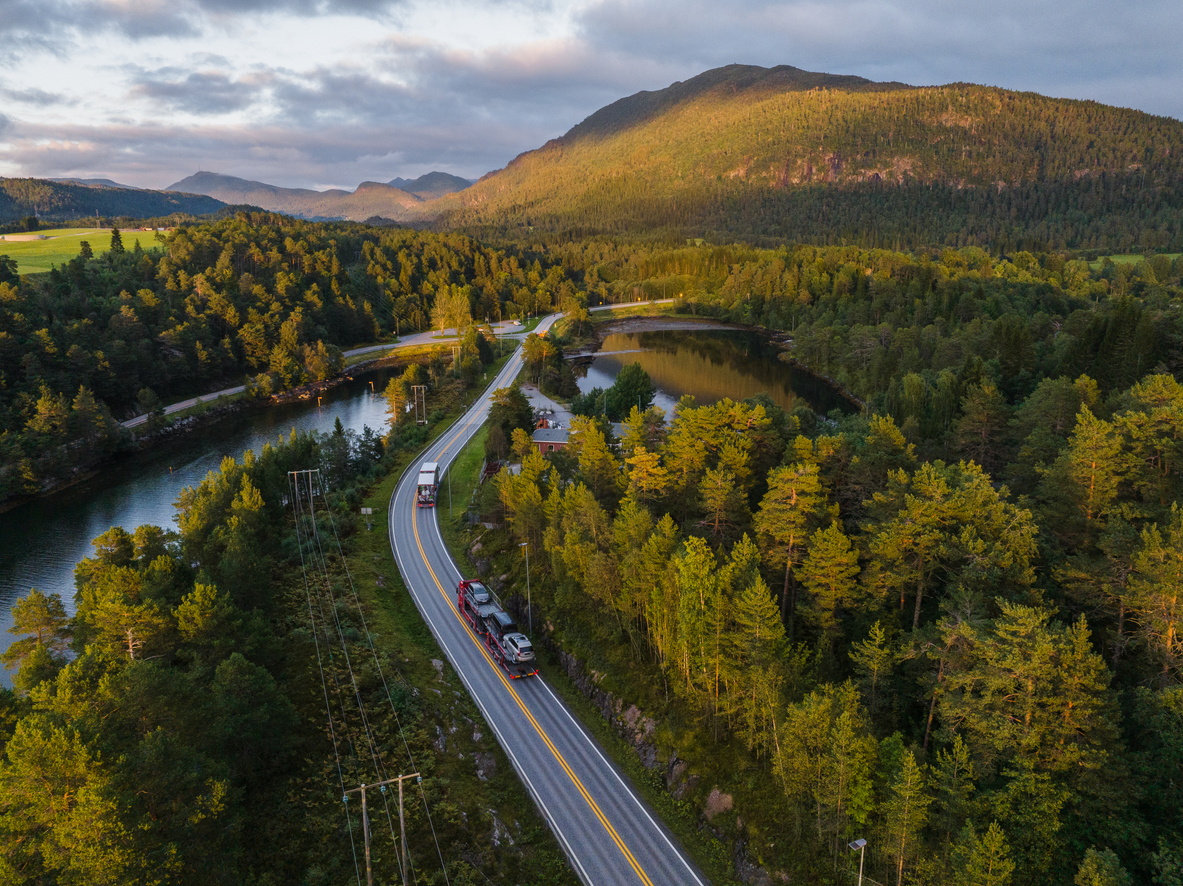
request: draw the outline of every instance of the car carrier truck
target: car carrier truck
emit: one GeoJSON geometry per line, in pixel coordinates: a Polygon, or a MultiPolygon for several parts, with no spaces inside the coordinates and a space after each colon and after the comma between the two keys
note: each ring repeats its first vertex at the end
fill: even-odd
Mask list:
{"type": "Polygon", "coordinates": [[[417,507],[435,507],[436,497],[438,482],[438,462],[424,462],[419,470],[416,501],[417,507]]]}
{"type": "Polygon", "coordinates": [[[483,583],[477,580],[460,580],[457,593],[457,608],[474,633],[483,640],[493,657],[508,673],[512,679],[537,675],[535,655],[530,640],[519,631],[513,619],[504,610],[495,596],[483,583]]]}

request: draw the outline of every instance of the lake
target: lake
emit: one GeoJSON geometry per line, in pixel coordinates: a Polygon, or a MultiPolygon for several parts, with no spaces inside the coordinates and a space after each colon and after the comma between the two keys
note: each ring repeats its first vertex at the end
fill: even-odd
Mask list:
{"type": "MultiPolygon", "coordinates": [[[[580,390],[585,393],[596,387],[608,389],[624,365],[639,363],[651,377],[657,392],[653,402],[671,416],[678,399],[687,394],[693,395],[701,406],[726,398],[739,401],[763,392],[788,412],[803,404],[824,415],[835,409],[849,413],[854,407],[827,383],[778,359],[781,349],[769,341],[767,334],[749,330],[697,326],[687,321],[668,321],[673,328],[628,330],[629,322],[613,324],[603,342],[584,378],[577,379],[580,390]]],[[[634,321],[648,328],[656,324],[652,319],[634,321]]]]}

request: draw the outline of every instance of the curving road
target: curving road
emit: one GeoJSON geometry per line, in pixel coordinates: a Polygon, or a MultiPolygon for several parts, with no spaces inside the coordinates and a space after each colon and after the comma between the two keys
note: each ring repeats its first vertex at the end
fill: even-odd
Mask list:
{"type": "MultiPolygon", "coordinates": [[[[475,701],[563,847],[575,871],[587,886],[706,886],[706,879],[694,868],[672,836],[636,794],[626,777],[613,765],[541,676],[512,681],[467,627],[455,608],[455,593],[460,574],[443,544],[434,511],[414,506],[418,463],[411,465],[398,484],[391,501],[388,524],[393,553],[402,576],[426,622],[475,701]]],[[[489,413],[490,396],[484,397],[423,454],[419,461],[439,461],[443,470],[489,413]]],[[[523,362],[520,348],[489,387],[490,391],[514,382],[523,362]]],[[[550,327],[553,317],[538,326],[539,333],[550,327]]]]}

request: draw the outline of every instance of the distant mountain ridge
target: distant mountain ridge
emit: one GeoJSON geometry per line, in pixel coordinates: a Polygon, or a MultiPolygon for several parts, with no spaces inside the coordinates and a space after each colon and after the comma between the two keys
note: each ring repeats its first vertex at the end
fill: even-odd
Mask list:
{"type": "Polygon", "coordinates": [[[1183,122],[1099,104],[961,83],[926,88],[777,67],[730,65],[656,91],[636,93],[600,109],[560,137],[520,156],[465,190],[408,210],[422,220],[484,236],[519,236],[533,229],[568,234],[666,234],[761,241],[847,242],[886,246],[1027,244],[1032,248],[1154,247],[1183,240],[1183,122]]]}
{"type": "Polygon", "coordinates": [[[411,207],[444,194],[450,194],[470,184],[467,180],[439,172],[429,173],[414,180],[396,179],[388,183],[368,181],[362,183],[352,192],[340,189],[321,191],[299,188],[287,188],[206,171],[201,171],[171,185],[168,190],[207,195],[230,204],[250,204],[266,210],[284,213],[309,219],[343,219],[359,221],[376,216],[398,219],[405,216],[411,207]]]}
{"type": "Polygon", "coordinates": [[[462,190],[472,185],[471,181],[457,176],[437,171],[433,171],[413,180],[398,178],[393,179],[387,184],[416,195],[425,200],[429,200],[462,190]]]}
{"type": "Polygon", "coordinates": [[[168,189],[210,196],[229,204],[249,204],[268,210],[310,219],[349,219],[358,220],[377,215],[388,216],[399,215],[408,206],[421,202],[419,197],[383,183],[364,182],[353,192],[337,189],[322,191],[298,188],[286,188],[211,172],[201,171],[177,182],[168,189]]]}
{"type": "Polygon", "coordinates": [[[31,215],[37,216],[44,222],[73,220],[90,216],[144,218],[157,218],[179,213],[197,216],[216,212],[226,206],[223,202],[205,195],[125,188],[121,186],[85,184],[28,178],[0,178],[0,222],[13,221],[31,215]]]}
{"type": "Polygon", "coordinates": [[[110,179],[102,178],[81,179],[77,178],[57,178],[51,180],[59,183],[70,184],[76,184],[94,188],[110,188],[128,190],[144,190],[134,186],[116,182],[110,179]]]}

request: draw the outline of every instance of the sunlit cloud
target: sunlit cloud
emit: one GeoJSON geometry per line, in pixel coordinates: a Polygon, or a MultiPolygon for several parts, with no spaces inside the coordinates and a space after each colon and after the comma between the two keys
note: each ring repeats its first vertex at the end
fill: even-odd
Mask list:
{"type": "Polygon", "coordinates": [[[1183,3],[1145,0],[1136,15],[1155,27],[1131,27],[1131,8],[1098,0],[976,3],[921,0],[908,4],[875,0],[737,0],[724,6],[703,0],[503,0],[499,2],[388,0],[4,0],[0,23],[0,174],[113,178],[155,188],[204,169],[291,186],[353,185],[439,169],[473,179],[569,129],[597,109],[627,94],[657,89],[726,63],[791,66],[922,85],[961,81],[1085,98],[1183,118],[1183,59],[1175,36],[1183,30],[1183,3]]]}

